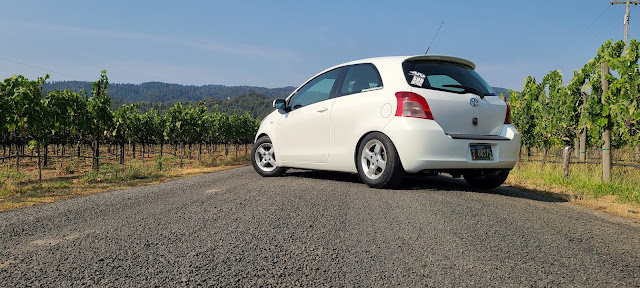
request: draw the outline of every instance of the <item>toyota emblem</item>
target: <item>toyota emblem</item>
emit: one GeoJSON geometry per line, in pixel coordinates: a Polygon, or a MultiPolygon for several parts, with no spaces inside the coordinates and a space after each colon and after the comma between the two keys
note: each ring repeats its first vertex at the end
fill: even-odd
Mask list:
{"type": "Polygon", "coordinates": [[[479,100],[475,98],[470,98],[469,102],[472,107],[478,107],[479,103],[479,100]]]}

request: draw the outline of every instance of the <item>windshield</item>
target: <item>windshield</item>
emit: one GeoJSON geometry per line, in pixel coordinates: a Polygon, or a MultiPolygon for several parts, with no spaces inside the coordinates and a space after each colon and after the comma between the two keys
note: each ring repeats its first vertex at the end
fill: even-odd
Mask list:
{"type": "Polygon", "coordinates": [[[417,61],[409,61],[403,63],[403,69],[407,83],[415,87],[445,91],[463,94],[466,93],[474,93],[478,92],[485,96],[497,96],[492,88],[472,69],[463,65],[448,62],[423,60],[417,61]]]}

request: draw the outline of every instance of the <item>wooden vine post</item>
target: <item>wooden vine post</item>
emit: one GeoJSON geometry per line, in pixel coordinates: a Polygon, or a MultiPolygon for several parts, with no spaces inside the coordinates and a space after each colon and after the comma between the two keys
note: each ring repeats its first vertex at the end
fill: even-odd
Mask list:
{"type": "MultiPolygon", "coordinates": [[[[610,182],[611,178],[611,117],[608,111],[606,114],[606,126],[602,134],[603,139],[604,143],[602,149],[602,162],[603,168],[602,181],[606,183],[610,182]]],[[[605,96],[608,90],[609,86],[606,77],[609,73],[608,62],[605,61],[601,63],[601,73],[602,95],[601,102],[606,110],[607,104],[605,100],[605,96]]]]}
{"type": "MultiPolygon", "coordinates": [[[[582,131],[580,134],[579,147],[579,161],[582,162],[586,162],[587,158],[586,158],[587,128],[586,126],[583,126],[582,131]]],[[[588,99],[586,94],[584,94],[583,97],[583,103],[587,103],[588,99]]],[[[582,112],[580,113],[584,113],[584,107],[581,108],[582,112]]],[[[585,116],[580,116],[583,117],[585,116]]]]}

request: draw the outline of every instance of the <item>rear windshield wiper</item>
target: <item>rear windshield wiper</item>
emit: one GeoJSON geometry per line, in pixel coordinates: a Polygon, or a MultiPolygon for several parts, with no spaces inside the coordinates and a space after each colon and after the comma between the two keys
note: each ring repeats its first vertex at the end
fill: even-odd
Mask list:
{"type": "Polygon", "coordinates": [[[481,100],[482,99],[486,96],[478,90],[472,87],[462,85],[452,84],[448,84],[446,85],[442,85],[442,87],[459,88],[464,90],[464,92],[471,93],[480,96],[481,100]]]}

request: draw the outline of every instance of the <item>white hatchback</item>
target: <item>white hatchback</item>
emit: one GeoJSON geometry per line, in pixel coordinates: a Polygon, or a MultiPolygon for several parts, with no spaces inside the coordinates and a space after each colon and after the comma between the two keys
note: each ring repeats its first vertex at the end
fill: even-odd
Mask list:
{"type": "Polygon", "coordinates": [[[472,187],[493,188],[502,184],[517,161],[521,142],[519,133],[510,123],[510,108],[474,70],[475,64],[467,60],[449,56],[421,55],[406,57],[384,57],[359,60],[332,67],[314,76],[284,99],[276,99],[273,104],[276,109],[261,122],[252,151],[253,168],[262,176],[279,176],[289,168],[314,169],[357,173],[363,182],[374,188],[394,187],[401,182],[405,173],[447,173],[455,177],[462,176],[472,187]]]}

